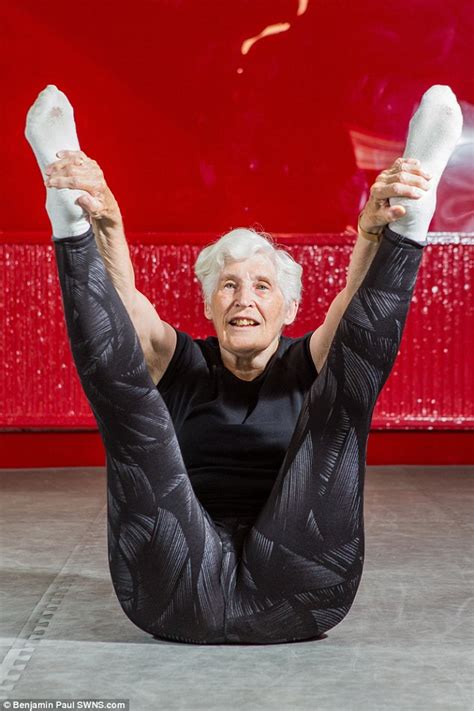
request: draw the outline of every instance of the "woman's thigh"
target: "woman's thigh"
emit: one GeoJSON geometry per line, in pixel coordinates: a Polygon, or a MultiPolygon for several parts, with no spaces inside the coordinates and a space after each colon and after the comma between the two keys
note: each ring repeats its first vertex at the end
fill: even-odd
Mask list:
{"type": "Polygon", "coordinates": [[[182,638],[209,638],[223,631],[223,599],[220,583],[222,548],[217,530],[195,495],[183,459],[169,411],[149,375],[137,334],[126,310],[107,273],[91,230],[88,234],[56,243],[55,248],[70,344],[81,383],[97,422],[106,451],[107,465],[108,527],[109,564],[113,583],[119,600],[128,617],[141,628],[152,633],[182,638]]]}
{"type": "Polygon", "coordinates": [[[363,497],[366,447],[373,410],[378,396],[391,370],[397,354],[421,259],[422,248],[386,229],[382,244],[360,288],[349,305],[338,328],[326,362],[306,397],[288,450],[268,500],[246,538],[240,565],[236,574],[236,605],[233,623],[237,635],[239,629],[275,637],[287,625],[288,634],[296,634],[301,638],[322,633],[339,622],[350,608],[360,581],[364,556],[363,497]],[[245,604],[252,613],[244,614],[245,604]]]}
{"type": "Polygon", "coordinates": [[[322,370],[317,391],[304,403],[310,412],[302,411],[299,423],[302,429],[297,449],[286,470],[282,471],[261,514],[247,532],[234,577],[233,594],[226,607],[226,632],[229,639],[251,642],[280,642],[316,638],[341,621],[349,611],[360,583],[364,554],[364,536],[362,510],[362,498],[366,428],[357,429],[343,408],[336,410],[327,401],[321,402],[315,395],[324,395],[326,375],[322,370]]]}

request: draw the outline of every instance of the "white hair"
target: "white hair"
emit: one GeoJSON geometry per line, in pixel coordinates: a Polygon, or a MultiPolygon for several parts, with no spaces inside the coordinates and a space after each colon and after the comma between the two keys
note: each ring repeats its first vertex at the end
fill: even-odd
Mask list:
{"type": "Polygon", "coordinates": [[[278,285],[283,295],[286,307],[290,305],[293,300],[300,304],[302,289],[302,268],[286,250],[278,247],[271,236],[264,232],[258,232],[252,228],[236,228],[220,237],[217,241],[202,249],[197,258],[194,268],[195,273],[201,285],[204,300],[208,305],[217,286],[221,271],[228,262],[245,260],[259,254],[263,254],[271,259],[275,266],[278,285]]]}

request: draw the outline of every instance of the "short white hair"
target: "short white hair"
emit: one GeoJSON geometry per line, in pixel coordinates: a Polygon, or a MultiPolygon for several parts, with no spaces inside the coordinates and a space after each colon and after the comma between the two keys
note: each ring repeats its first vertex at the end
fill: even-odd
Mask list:
{"type": "Polygon", "coordinates": [[[218,283],[221,271],[228,262],[245,260],[258,254],[262,254],[270,258],[274,264],[276,272],[278,285],[283,295],[287,307],[294,301],[300,303],[302,291],[302,268],[287,251],[277,245],[270,234],[263,232],[258,232],[252,228],[236,228],[225,234],[213,243],[202,249],[197,258],[194,269],[196,275],[201,285],[204,301],[209,304],[218,283]]]}

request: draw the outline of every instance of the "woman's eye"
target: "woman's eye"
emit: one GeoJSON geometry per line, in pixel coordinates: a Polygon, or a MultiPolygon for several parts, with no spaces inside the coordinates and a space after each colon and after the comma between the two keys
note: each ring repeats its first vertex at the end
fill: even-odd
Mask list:
{"type": "Polygon", "coordinates": [[[268,290],[269,289],[268,285],[264,284],[259,284],[257,288],[265,290],[268,290]]]}
{"type": "Polygon", "coordinates": [[[235,284],[231,282],[228,282],[224,284],[224,288],[231,287],[235,287],[235,284]]]}

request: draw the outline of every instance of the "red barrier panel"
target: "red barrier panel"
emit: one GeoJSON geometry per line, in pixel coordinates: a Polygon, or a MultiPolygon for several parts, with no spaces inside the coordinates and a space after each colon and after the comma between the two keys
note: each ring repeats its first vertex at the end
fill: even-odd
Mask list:
{"type": "MultiPolygon", "coordinates": [[[[91,431],[59,432],[36,432],[0,432],[0,460],[2,468],[37,468],[105,466],[106,456],[99,433],[91,431]]],[[[368,465],[465,465],[474,464],[474,432],[465,430],[456,432],[446,431],[386,431],[377,430],[371,432],[368,443],[367,458],[368,465]]]]}
{"type": "MultiPolygon", "coordinates": [[[[472,377],[474,345],[474,303],[472,289],[474,238],[452,235],[430,235],[433,242],[426,249],[399,356],[376,407],[372,427],[382,429],[469,429],[474,427],[474,381],[472,377]]],[[[0,428],[96,428],[74,369],[68,345],[52,245],[46,236],[3,234],[0,241],[1,314],[0,343],[3,371],[0,387],[1,412],[0,428]]],[[[210,325],[204,317],[198,284],[193,272],[194,261],[201,247],[217,237],[210,234],[191,235],[131,234],[129,238],[138,287],[155,305],[162,318],[195,337],[211,336],[210,325]]],[[[295,337],[315,328],[321,323],[334,296],[343,287],[354,235],[274,235],[303,266],[303,300],[297,321],[286,333],[295,337]]]]}

